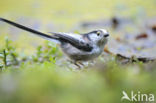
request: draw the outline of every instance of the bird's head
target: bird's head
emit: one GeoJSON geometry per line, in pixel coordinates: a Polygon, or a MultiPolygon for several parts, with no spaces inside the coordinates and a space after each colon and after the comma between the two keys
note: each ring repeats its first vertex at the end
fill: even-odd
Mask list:
{"type": "Polygon", "coordinates": [[[104,29],[97,29],[99,30],[95,30],[88,33],[83,36],[85,37],[90,41],[97,44],[98,45],[103,45],[107,43],[109,35],[108,31],[104,29]]]}

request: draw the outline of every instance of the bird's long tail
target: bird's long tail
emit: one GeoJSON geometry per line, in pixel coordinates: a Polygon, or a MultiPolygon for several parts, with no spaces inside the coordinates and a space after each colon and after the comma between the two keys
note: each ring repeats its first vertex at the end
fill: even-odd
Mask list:
{"type": "Polygon", "coordinates": [[[22,25],[11,21],[3,18],[0,18],[0,21],[2,21],[16,27],[21,29],[32,33],[44,38],[51,41],[56,40],[57,40],[57,37],[50,35],[48,35],[46,34],[32,29],[22,25]]]}

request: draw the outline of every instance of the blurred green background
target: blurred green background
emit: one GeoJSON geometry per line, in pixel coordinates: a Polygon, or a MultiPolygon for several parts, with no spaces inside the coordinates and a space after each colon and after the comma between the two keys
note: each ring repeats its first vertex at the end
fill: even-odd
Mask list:
{"type": "Polygon", "coordinates": [[[51,22],[55,22],[62,25],[70,26],[76,22],[78,22],[82,20],[90,20],[107,18],[116,15],[131,16],[135,16],[141,12],[146,12],[144,13],[148,16],[155,16],[155,10],[154,12],[156,0],[152,0],[145,1],[137,0],[132,0],[128,1],[122,0],[81,0],[77,1],[73,0],[64,0],[60,1],[50,0],[21,0],[4,0],[6,1],[1,1],[0,8],[1,6],[0,12],[2,17],[8,17],[11,19],[19,18],[23,16],[25,16],[28,18],[36,19],[42,22],[48,23],[51,22]]]}
{"type": "MultiPolygon", "coordinates": [[[[74,69],[75,67],[69,62],[68,62],[60,50],[56,45],[33,35],[8,25],[4,23],[0,22],[0,53],[1,51],[0,60],[0,103],[129,103],[128,100],[121,101],[121,97],[123,96],[122,91],[126,91],[130,95],[131,90],[136,93],[139,91],[144,94],[156,94],[156,84],[155,80],[156,76],[156,62],[143,64],[142,62],[132,63],[124,65],[117,62],[115,56],[108,56],[108,54],[104,54],[97,59],[95,64],[92,66],[85,67],[80,70],[74,69]],[[13,60],[10,55],[14,53],[18,61],[23,61],[18,65],[12,65],[4,68],[4,58],[2,54],[5,48],[8,52],[8,61],[13,60]],[[6,46],[7,42],[5,37],[9,37],[9,47],[6,46]]],[[[136,23],[133,23],[123,31],[122,28],[116,31],[109,27],[104,27],[110,30],[111,38],[122,37],[122,34],[131,31],[144,30],[141,28],[136,28],[136,25],[146,25],[145,21],[156,16],[156,0],[92,0],[62,0],[58,1],[54,0],[1,0],[0,5],[0,17],[8,19],[46,33],[50,31],[73,32],[87,32],[98,27],[84,28],[79,26],[84,22],[86,22],[112,19],[114,17],[119,17],[130,18],[136,23]]],[[[115,46],[110,44],[110,48],[115,46]]]]}

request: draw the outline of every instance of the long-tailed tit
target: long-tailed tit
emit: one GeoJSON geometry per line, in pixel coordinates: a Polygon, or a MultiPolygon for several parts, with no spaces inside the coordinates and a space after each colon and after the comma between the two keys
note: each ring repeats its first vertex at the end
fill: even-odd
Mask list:
{"type": "Polygon", "coordinates": [[[80,35],[68,33],[63,33],[57,32],[59,33],[54,32],[50,32],[54,35],[48,35],[44,33],[37,31],[22,25],[16,23],[9,20],[3,19],[5,18],[0,18],[0,22],[1,21],[5,22],[16,27],[32,33],[44,38],[50,41],[52,41],[54,40],[60,43],[60,46],[63,52],[75,62],[80,61],[84,61],[91,60],[97,57],[103,52],[105,44],[107,43],[109,34],[105,29],[101,29],[92,31],[91,32],[80,35]]]}

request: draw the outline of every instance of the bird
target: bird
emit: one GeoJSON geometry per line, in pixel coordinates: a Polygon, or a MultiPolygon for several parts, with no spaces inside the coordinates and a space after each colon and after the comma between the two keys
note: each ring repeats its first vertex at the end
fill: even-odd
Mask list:
{"type": "Polygon", "coordinates": [[[106,44],[108,41],[109,34],[107,30],[105,29],[99,29],[93,30],[87,33],[78,34],[72,33],[54,32],[48,32],[52,34],[51,35],[44,33],[41,32],[30,28],[22,25],[18,23],[16,23],[10,20],[2,18],[0,18],[0,21],[4,22],[11,25],[23,30],[24,30],[37,35],[41,37],[50,41],[56,41],[59,45],[60,43],[60,48],[62,49],[63,53],[67,55],[74,63],[74,64],[78,65],[77,62],[80,62],[92,60],[98,57],[104,50],[104,48],[106,44]]]}

